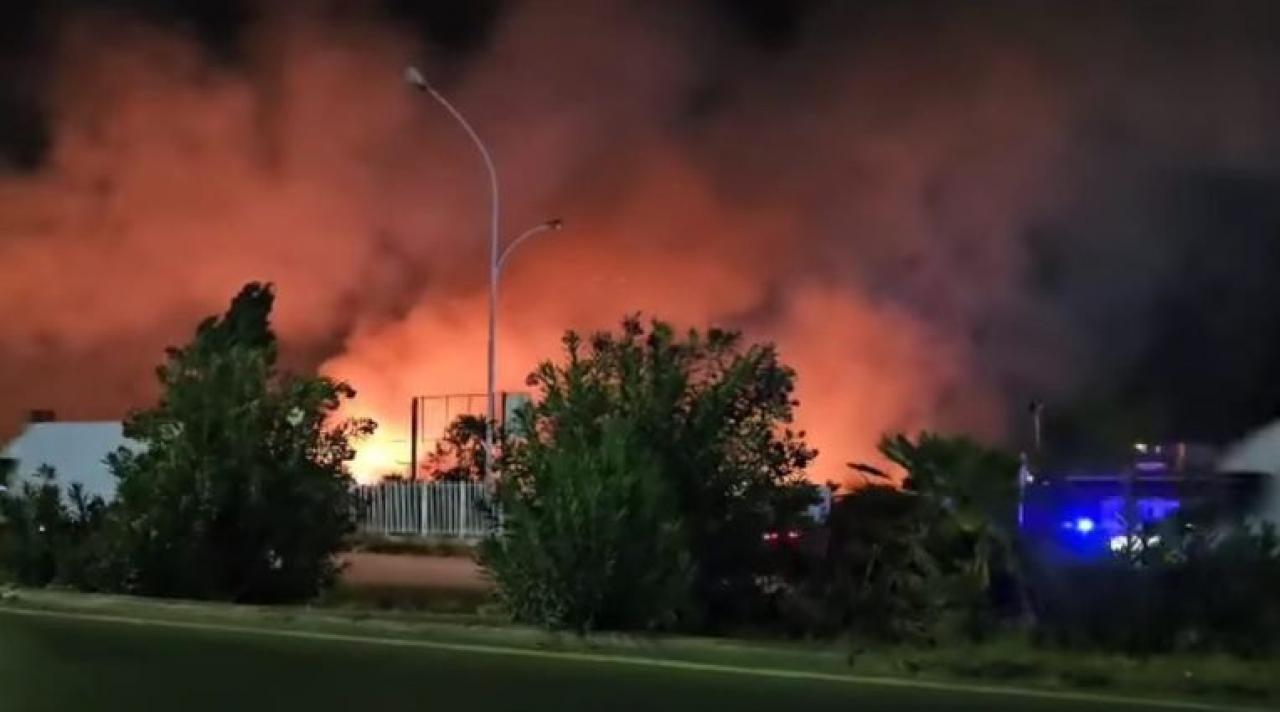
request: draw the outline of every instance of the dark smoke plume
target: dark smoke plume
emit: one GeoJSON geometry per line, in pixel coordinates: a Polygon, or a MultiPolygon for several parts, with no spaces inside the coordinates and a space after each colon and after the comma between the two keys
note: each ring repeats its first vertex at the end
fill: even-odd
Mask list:
{"type": "Polygon", "coordinates": [[[686,325],[727,324],[777,342],[801,375],[802,424],[824,453],[816,476],[835,477],[889,428],[952,427],[1016,441],[1024,401],[1037,396],[1073,420],[1062,437],[1086,437],[1079,424],[1221,439],[1277,414],[1280,391],[1266,376],[1280,359],[1279,54],[1266,3],[1170,3],[1150,12],[1108,3],[969,5],[934,3],[662,3],[586,1],[479,3],[469,10],[406,12],[404,5],[195,3],[186,15],[145,2],[23,17],[30,32],[0,59],[4,74],[6,172],[0,174],[0,305],[6,314],[0,380],[9,425],[28,407],[54,407],[70,416],[111,418],[151,397],[150,364],[248,279],[272,279],[280,289],[278,324],[295,363],[351,379],[361,392],[360,409],[384,421],[387,441],[402,440],[408,395],[482,389],[485,197],[478,159],[447,114],[397,81],[405,61],[418,61],[487,137],[503,173],[506,234],[557,216],[570,228],[520,250],[503,284],[501,380],[514,388],[537,359],[553,354],[562,329],[606,327],[636,309],[686,325]]]}

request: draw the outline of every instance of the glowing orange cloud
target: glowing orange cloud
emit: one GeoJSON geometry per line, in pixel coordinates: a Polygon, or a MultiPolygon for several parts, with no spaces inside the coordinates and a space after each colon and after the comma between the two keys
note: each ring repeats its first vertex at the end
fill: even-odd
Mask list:
{"type": "MultiPolygon", "coordinates": [[[[1018,207],[1038,195],[1040,168],[1057,148],[1052,100],[1018,64],[984,59],[984,80],[959,91],[910,98],[860,66],[776,96],[770,83],[746,84],[731,111],[701,115],[690,104],[705,77],[704,53],[715,49],[695,22],[676,23],[628,3],[592,2],[576,8],[517,6],[498,23],[490,48],[464,66],[428,57],[424,66],[485,135],[496,155],[504,185],[504,233],[509,236],[550,217],[565,218],[565,231],[539,237],[514,254],[503,278],[499,362],[501,389],[522,390],[525,375],[541,359],[558,356],[563,330],[608,328],[635,311],[685,326],[742,328],[752,340],[773,340],[799,372],[800,422],[822,453],[812,475],[840,479],[847,460],[869,458],[883,430],[934,426],[945,409],[970,428],[999,431],[1001,415],[974,363],[965,338],[972,318],[1006,297],[1021,265],[1005,238],[1020,227],[1018,207]],[[936,187],[957,170],[956,155],[982,180],[981,189],[954,195],[936,187]],[[932,249],[943,231],[936,219],[962,227],[966,250],[932,249]],[[975,135],[1001,138],[1008,150],[997,157],[964,153],[975,135]],[[994,110],[1013,95],[1025,107],[1017,122],[994,110]],[[886,123],[867,107],[900,112],[903,120],[886,123]],[[902,293],[947,310],[914,308],[902,293]]],[[[276,323],[291,367],[316,368],[351,382],[360,393],[349,414],[375,416],[383,427],[356,464],[362,475],[401,466],[411,395],[483,390],[486,198],[478,158],[449,116],[398,81],[405,61],[424,53],[382,22],[266,13],[234,63],[212,58],[188,40],[152,28],[94,17],[67,27],[49,90],[53,143],[47,162],[33,173],[0,176],[0,304],[8,319],[0,380],[14,411],[47,404],[73,417],[113,417],[154,397],[148,367],[249,279],[275,281],[280,295],[276,323]]]]}

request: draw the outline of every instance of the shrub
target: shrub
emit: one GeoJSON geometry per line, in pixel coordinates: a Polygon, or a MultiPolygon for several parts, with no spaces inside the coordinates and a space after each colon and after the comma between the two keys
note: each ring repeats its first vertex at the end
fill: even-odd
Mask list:
{"type": "Polygon", "coordinates": [[[1280,539],[1274,526],[1269,524],[1261,527],[1239,526],[1190,554],[1170,555],[1174,561],[1183,559],[1187,572],[1181,589],[1190,601],[1189,620],[1182,633],[1182,642],[1197,647],[1219,649],[1245,656],[1257,656],[1280,651],[1280,539]]]}
{"type": "Polygon", "coordinates": [[[562,438],[557,448],[539,452],[521,473],[503,486],[504,533],[482,545],[482,559],[498,585],[502,600],[517,620],[552,627],[583,631],[600,628],[654,628],[671,626],[675,613],[687,607],[691,572],[673,494],[660,476],[651,455],[639,443],[631,424],[622,419],[604,423],[598,444],[584,433],[562,438]]]}
{"type": "Polygon", "coordinates": [[[158,370],[163,396],[156,408],[132,414],[125,424],[126,436],[146,446],[139,453],[123,449],[108,459],[119,481],[113,533],[128,572],[118,587],[148,595],[270,602],[307,599],[332,584],[338,572],[334,557],[352,524],[351,480],[344,467],[354,454],[349,441],[373,431],[368,421],[334,421],[335,411],[355,393],[349,386],[326,378],[282,375],[276,369],[276,341],[268,321],[274,297],[271,287],[251,283],[240,292],[225,315],[202,322],[189,346],[169,350],[167,362],[158,370]]]}
{"type": "Polygon", "coordinates": [[[816,580],[809,583],[809,595],[821,601],[827,613],[817,629],[824,634],[842,632],[892,642],[930,642],[941,636],[981,639],[999,623],[1000,609],[1009,604],[1007,589],[1020,590],[1013,546],[1017,499],[1017,461],[1006,454],[966,438],[923,433],[913,440],[900,435],[883,438],[880,452],[906,472],[900,483],[874,467],[854,464],[855,469],[876,479],[846,496],[832,508],[828,549],[816,580]]]}
{"type": "MultiPolygon", "coordinates": [[[[515,429],[524,437],[512,440],[503,453],[503,496],[509,525],[491,551],[509,552],[506,570],[542,571],[562,589],[607,590],[617,555],[630,562],[633,557],[615,550],[626,542],[661,532],[654,550],[675,558],[678,539],[693,570],[688,609],[681,625],[713,627],[746,621],[766,608],[775,591],[767,583],[779,572],[761,543],[764,531],[797,521],[816,494],[801,473],[814,454],[787,426],[792,416],[794,372],[780,363],[770,346],[742,347],[738,334],[716,330],[679,337],[666,325],[656,321],[647,330],[635,319],[627,319],[619,334],[599,333],[585,341],[572,331],[565,337],[565,362],[541,364],[528,381],[540,391],[538,401],[521,412],[515,429]],[[551,534],[573,538],[584,532],[610,532],[619,531],[596,542],[560,543],[551,534]],[[605,506],[641,506],[618,519],[607,519],[605,506]],[[622,534],[620,529],[641,523],[650,528],[622,534]],[[585,569],[579,555],[598,568],[585,569]],[[570,473],[583,483],[571,484],[570,473]]],[[[660,616],[597,616],[590,603],[587,611],[536,616],[541,620],[592,621],[592,625],[629,626],[672,620],[675,610],[660,616]]],[[[497,574],[504,595],[516,610],[542,609],[545,604],[524,599],[546,595],[539,587],[507,586],[514,578],[497,574]]],[[[657,571],[684,571],[682,562],[668,559],[657,571]]],[[[571,599],[588,603],[599,599],[597,593],[571,599]]],[[[502,568],[491,556],[483,560],[495,572],[502,568]]]]}
{"type": "MultiPolygon", "coordinates": [[[[470,481],[481,481],[485,476],[486,417],[464,413],[449,424],[433,451],[426,456],[424,465],[428,475],[433,480],[449,482],[470,481]]],[[[495,439],[500,443],[504,441],[502,429],[499,425],[495,430],[495,439]]]]}
{"type": "Polygon", "coordinates": [[[100,588],[108,577],[113,558],[107,548],[109,544],[105,536],[107,507],[101,498],[88,498],[78,484],[72,485],[65,497],[52,468],[45,466],[38,470],[35,481],[14,486],[0,495],[0,521],[4,522],[5,531],[0,546],[0,565],[15,582],[29,586],[41,586],[58,583],[91,590],[100,588]]]}
{"type": "Polygon", "coordinates": [[[820,632],[828,635],[844,631],[860,637],[896,642],[921,642],[933,639],[942,605],[943,572],[929,545],[929,523],[922,510],[924,502],[920,497],[891,487],[872,485],[858,490],[836,503],[830,517],[830,543],[818,588],[827,613],[820,632]]]}
{"type": "Polygon", "coordinates": [[[62,540],[67,517],[63,508],[61,490],[54,481],[55,475],[51,468],[45,467],[39,471],[36,481],[17,484],[0,496],[0,508],[6,526],[3,555],[4,567],[16,582],[31,586],[43,586],[53,581],[57,572],[57,553],[64,545],[62,540]]]}
{"type": "MultiPolygon", "coordinates": [[[[1066,567],[1041,566],[1034,569],[1033,585],[1036,592],[1037,635],[1046,642],[1062,646],[1101,649],[1143,655],[1177,650],[1226,652],[1247,656],[1259,656],[1280,651],[1280,597],[1280,543],[1273,527],[1250,527],[1241,523],[1216,527],[1198,527],[1182,519],[1159,529],[1160,542],[1122,553],[1104,562],[1066,567]]],[[[1145,532],[1137,538],[1148,539],[1153,532],[1145,532]]]]}

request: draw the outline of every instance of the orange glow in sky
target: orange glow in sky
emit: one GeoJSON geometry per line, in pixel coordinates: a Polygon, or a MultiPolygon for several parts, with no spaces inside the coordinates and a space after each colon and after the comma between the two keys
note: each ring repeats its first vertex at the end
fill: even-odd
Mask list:
{"type": "Polygon", "coordinates": [[[360,484],[369,484],[377,482],[387,475],[407,475],[409,456],[408,442],[403,438],[396,438],[379,432],[356,445],[356,456],[348,465],[350,471],[360,484]]]}
{"type": "MultiPolygon", "coordinates": [[[[411,396],[484,391],[488,205],[482,164],[459,128],[441,108],[400,82],[406,57],[421,56],[414,42],[375,22],[331,25],[284,13],[247,38],[242,60],[228,65],[185,36],[121,20],[104,44],[103,18],[67,23],[48,84],[51,144],[47,161],[31,173],[0,176],[0,258],[7,270],[0,292],[14,364],[0,373],[10,404],[85,409],[88,392],[97,418],[155,401],[151,366],[250,279],[274,282],[279,297],[272,319],[291,364],[344,379],[360,393],[346,414],[374,417],[381,426],[350,467],[362,480],[406,470],[411,396]]],[[[608,33],[547,31],[579,20],[576,12],[511,11],[492,40],[493,49],[448,90],[491,147],[503,179],[503,233],[508,238],[550,218],[564,218],[565,228],[522,244],[504,268],[498,322],[498,389],[521,392],[526,375],[543,359],[560,357],[563,331],[609,329],[634,312],[685,327],[741,328],[749,341],[772,341],[799,374],[797,423],[821,453],[811,472],[816,479],[843,479],[845,461],[869,459],[882,432],[933,426],[941,403],[964,411],[971,429],[999,422],[984,383],[973,377],[963,312],[974,290],[951,293],[946,263],[926,283],[932,303],[957,304],[957,315],[923,316],[881,296],[865,275],[896,275],[895,265],[936,256],[933,218],[918,212],[936,164],[944,164],[975,142],[974,123],[1009,149],[977,196],[961,201],[967,235],[1003,235],[1014,218],[1003,206],[1035,182],[1018,168],[1043,164],[1035,86],[1023,86],[1017,63],[999,85],[970,87],[955,102],[934,93],[911,121],[872,124],[879,133],[864,139],[862,111],[888,83],[845,76],[808,99],[810,122],[785,130],[793,141],[821,138],[798,163],[779,153],[756,171],[739,148],[752,121],[676,131],[689,104],[682,55],[662,32],[627,15],[629,4],[600,3],[593,20],[608,33]],[[827,105],[829,98],[860,93],[870,96],[855,105],[827,105]],[[815,204],[840,209],[816,219],[815,204]]],[[[987,294],[997,292],[1011,263],[997,244],[962,252],[987,294]]]]}

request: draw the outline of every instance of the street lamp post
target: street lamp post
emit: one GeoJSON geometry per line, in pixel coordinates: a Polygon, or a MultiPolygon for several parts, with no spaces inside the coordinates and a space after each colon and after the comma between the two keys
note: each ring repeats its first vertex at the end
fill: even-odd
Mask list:
{"type": "Polygon", "coordinates": [[[523,242],[543,232],[562,230],[563,222],[559,219],[552,219],[526,230],[508,244],[494,260],[491,256],[489,290],[487,403],[488,413],[486,424],[486,441],[485,474],[487,483],[493,481],[493,463],[495,458],[493,426],[496,422],[496,351],[497,307],[499,299],[499,288],[502,271],[510,254],[523,242]]]}
{"type": "Polygon", "coordinates": [[[499,184],[495,167],[490,152],[477,133],[461,113],[427,81],[424,75],[415,66],[405,68],[404,79],[407,84],[428,94],[446,109],[455,121],[461,126],[481,155],[486,169],[490,191],[490,211],[488,303],[487,370],[485,440],[485,482],[493,482],[495,452],[494,427],[496,420],[496,333],[498,290],[502,267],[513,250],[526,240],[543,232],[562,229],[563,223],[558,219],[550,220],[527,230],[500,251],[499,226],[499,184]]]}

